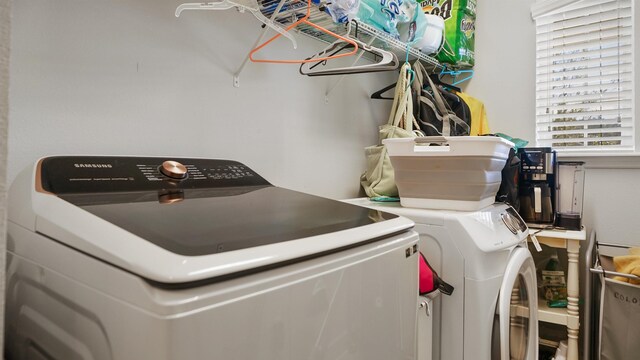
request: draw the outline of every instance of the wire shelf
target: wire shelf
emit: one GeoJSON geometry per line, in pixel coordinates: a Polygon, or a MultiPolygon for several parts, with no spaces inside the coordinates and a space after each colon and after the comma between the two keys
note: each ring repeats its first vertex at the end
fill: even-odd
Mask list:
{"type": "MultiPolygon", "coordinates": [[[[352,35],[366,43],[385,50],[395,53],[399,60],[405,59],[408,51],[410,60],[420,59],[428,71],[437,72],[445,67],[432,57],[412,47],[388,34],[365,23],[353,20],[352,25],[352,35]]],[[[307,8],[307,2],[299,0],[283,0],[284,4],[273,20],[285,27],[290,25],[305,15],[307,8]]],[[[347,24],[336,24],[329,15],[317,6],[311,6],[309,21],[339,35],[345,35],[348,30],[347,24]]],[[[334,42],[335,38],[308,25],[302,24],[297,27],[298,32],[315,39],[328,43],[334,42]]],[[[260,10],[264,16],[271,18],[281,0],[259,0],[260,10]]]]}

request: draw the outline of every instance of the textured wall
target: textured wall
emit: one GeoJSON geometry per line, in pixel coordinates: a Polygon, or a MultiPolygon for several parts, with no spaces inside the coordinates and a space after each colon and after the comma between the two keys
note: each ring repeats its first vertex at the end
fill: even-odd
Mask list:
{"type": "MultiPolygon", "coordinates": [[[[368,95],[398,78],[392,73],[350,75],[338,85],[325,104],[325,92],[336,83],[337,77],[306,77],[298,73],[299,65],[248,64],[241,75],[239,88],[233,87],[232,76],[261,32],[260,23],[249,13],[242,14],[234,10],[184,12],[180,19],[173,16],[179,0],[129,0],[115,1],[33,0],[15,2],[13,6],[12,51],[11,129],[9,139],[9,178],[41,156],[60,153],[87,154],[173,155],[232,159],[244,162],[274,184],[336,198],[354,197],[358,194],[359,176],[365,165],[363,148],[377,141],[377,125],[387,120],[390,102],[370,100],[368,95]]],[[[320,42],[301,36],[296,52],[287,42],[279,40],[256,56],[267,58],[305,58],[324,47],[320,42]]]]}
{"type": "Polygon", "coordinates": [[[474,77],[465,88],[468,93],[484,101],[491,131],[505,133],[515,137],[524,138],[535,144],[535,32],[534,23],[531,17],[530,8],[534,0],[509,1],[505,0],[480,0],[477,9],[474,77]]]}
{"type": "Polygon", "coordinates": [[[0,353],[2,352],[4,336],[4,299],[5,257],[6,239],[5,235],[6,223],[6,176],[7,154],[7,136],[8,114],[9,71],[10,17],[10,0],[0,0],[0,353]]]}

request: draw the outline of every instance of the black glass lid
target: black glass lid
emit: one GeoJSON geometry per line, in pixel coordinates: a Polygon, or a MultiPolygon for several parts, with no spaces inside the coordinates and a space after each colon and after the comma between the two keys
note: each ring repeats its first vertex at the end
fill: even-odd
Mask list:
{"type": "MultiPolygon", "coordinates": [[[[366,225],[397,216],[364,208],[273,186],[249,168],[239,163],[221,160],[173,159],[186,169],[186,175],[181,180],[164,174],[161,167],[166,160],[161,158],[107,157],[59,157],[45,159],[41,165],[41,178],[43,190],[54,194],[109,222],[165,249],[181,255],[196,256],[243,249],[315,236],[366,225]]],[[[172,164],[172,170],[181,170],[172,164]]]]}

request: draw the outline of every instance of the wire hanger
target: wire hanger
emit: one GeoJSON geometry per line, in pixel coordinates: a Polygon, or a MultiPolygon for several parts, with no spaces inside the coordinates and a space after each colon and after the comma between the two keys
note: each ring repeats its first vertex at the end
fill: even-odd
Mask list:
{"type": "MultiPolygon", "coordinates": [[[[326,69],[322,68],[315,70],[320,64],[325,65],[327,60],[322,61],[318,60],[318,63],[311,65],[309,61],[301,64],[300,71],[301,75],[316,76],[353,74],[396,70],[399,66],[399,62],[396,55],[386,50],[380,49],[369,44],[363,42],[357,38],[357,22],[353,21],[356,25],[356,36],[351,36],[351,26],[352,22],[348,22],[345,38],[355,41],[362,51],[371,53],[381,60],[373,64],[357,65],[354,64],[350,66],[326,69]]],[[[309,58],[314,60],[328,56],[332,56],[352,46],[350,42],[346,42],[342,39],[338,39],[323,50],[309,58]]]]}
{"type": "Polygon", "coordinates": [[[299,63],[316,62],[354,55],[358,50],[359,46],[355,41],[339,35],[308,20],[311,13],[311,0],[307,0],[307,10],[305,15],[292,24],[285,28],[285,32],[289,32],[292,29],[301,24],[306,24],[320,31],[351,44],[354,48],[350,51],[346,53],[330,55],[311,59],[310,58],[298,60],[287,60],[265,59],[258,59],[254,58],[254,54],[284,34],[280,33],[277,34],[262,44],[253,49],[249,54],[249,57],[252,62],[275,63],[299,63]]]}
{"type": "Polygon", "coordinates": [[[297,49],[297,42],[293,35],[289,33],[282,27],[278,24],[267,18],[259,11],[259,7],[256,0],[223,0],[219,1],[198,3],[183,3],[176,8],[175,15],[178,18],[184,10],[225,10],[233,8],[238,8],[240,12],[248,11],[256,17],[260,21],[270,28],[277,32],[291,41],[294,49],[297,49]]]}

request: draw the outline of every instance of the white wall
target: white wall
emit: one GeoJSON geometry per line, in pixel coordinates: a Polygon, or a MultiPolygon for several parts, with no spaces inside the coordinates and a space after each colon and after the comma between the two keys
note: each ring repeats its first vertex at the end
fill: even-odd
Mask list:
{"type": "MultiPolygon", "coordinates": [[[[241,76],[239,89],[232,86],[232,75],[260,33],[260,24],[249,13],[241,14],[235,10],[186,12],[178,19],[173,14],[180,0],[121,0],[117,1],[35,0],[15,2],[13,11],[9,149],[8,179],[39,157],[51,154],[122,154],[187,156],[236,159],[247,164],[274,184],[336,198],[352,197],[358,195],[360,174],[364,168],[364,147],[377,142],[377,125],[386,120],[390,103],[369,100],[369,94],[395,80],[394,73],[350,75],[331,93],[328,105],[324,101],[325,91],[335,83],[336,77],[311,78],[299,75],[297,65],[248,64],[241,76]]],[[[299,50],[295,52],[284,41],[264,50],[261,57],[304,58],[324,47],[322,43],[299,36],[299,50]]]]}
{"type": "MultiPolygon", "coordinates": [[[[4,324],[5,272],[6,226],[6,175],[7,153],[7,134],[8,112],[9,79],[10,29],[10,0],[0,0],[0,325],[4,324]]],[[[4,326],[0,326],[0,352],[2,352],[4,336],[4,326]]]]}
{"type": "Polygon", "coordinates": [[[468,93],[482,100],[485,104],[491,132],[500,132],[527,140],[531,143],[535,142],[534,112],[535,108],[535,33],[529,9],[535,0],[478,0],[476,28],[474,77],[465,88],[468,93]]]}

